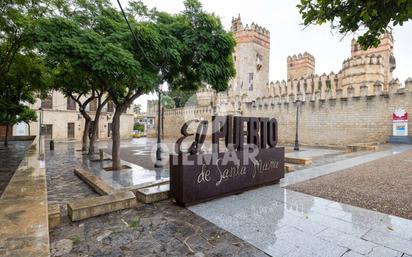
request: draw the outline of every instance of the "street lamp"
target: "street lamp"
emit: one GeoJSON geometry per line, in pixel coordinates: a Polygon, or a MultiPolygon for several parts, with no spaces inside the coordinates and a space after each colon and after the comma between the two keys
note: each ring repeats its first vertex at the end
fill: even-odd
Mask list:
{"type": "Polygon", "coordinates": [[[162,90],[162,84],[160,84],[158,90],[158,115],[157,134],[157,144],[156,157],[155,168],[163,168],[161,152],[161,124],[162,120],[161,115],[161,110],[162,90]]]}
{"type": "Polygon", "coordinates": [[[299,137],[298,133],[299,121],[299,111],[300,99],[297,99],[296,102],[296,129],[295,138],[294,149],[295,151],[299,151],[299,137]]]}

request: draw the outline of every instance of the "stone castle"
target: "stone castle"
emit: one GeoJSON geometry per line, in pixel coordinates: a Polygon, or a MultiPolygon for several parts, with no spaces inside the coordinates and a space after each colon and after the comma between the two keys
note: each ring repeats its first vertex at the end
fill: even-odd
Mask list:
{"type": "MultiPolygon", "coordinates": [[[[278,118],[280,128],[279,135],[282,142],[292,142],[294,138],[295,118],[296,109],[294,105],[301,104],[302,122],[301,126],[302,142],[309,144],[332,145],[342,145],[363,142],[384,142],[391,133],[391,123],[390,116],[394,109],[412,107],[412,80],[408,79],[403,87],[398,80],[393,79],[392,73],[396,66],[393,50],[393,38],[391,33],[387,33],[381,39],[379,47],[362,50],[355,40],[351,40],[351,57],[343,61],[342,68],[339,72],[319,75],[315,73],[315,57],[308,53],[295,55],[287,57],[287,80],[269,82],[270,32],[266,29],[253,23],[249,25],[243,25],[240,16],[232,19],[231,31],[237,42],[234,57],[237,75],[231,80],[228,90],[224,92],[216,92],[208,86],[197,92],[197,106],[193,107],[179,108],[165,111],[165,127],[176,128],[169,131],[164,131],[165,136],[178,137],[178,130],[185,120],[181,118],[190,113],[192,117],[208,119],[213,115],[266,116],[278,118]],[[337,129],[342,129],[341,135],[334,135],[337,129]],[[380,123],[370,124],[379,120],[380,123]],[[369,109],[376,105],[375,109],[369,109]],[[325,129],[330,130],[325,133],[325,129]]],[[[156,112],[155,102],[148,102],[148,113],[156,112]]]]}

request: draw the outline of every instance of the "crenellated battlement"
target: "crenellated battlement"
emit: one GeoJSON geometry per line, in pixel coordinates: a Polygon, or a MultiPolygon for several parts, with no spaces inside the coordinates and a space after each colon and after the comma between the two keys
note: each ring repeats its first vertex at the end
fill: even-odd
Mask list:
{"type": "MultiPolygon", "coordinates": [[[[230,82],[229,89],[224,92],[217,92],[209,87],[202,88],[197,93],[197,105],[165,111],[165,123],[170,129],[164,132],[166,137],[178,137],[180,127],[186,120],[197,119],[211,120],[212,115],[229,115],[259,117],[277,117],[279,126],[279,142],[290,143],[295,139],[294,129],[296,118],[297,104],[300,106],[300,132],[302,144],[344,145],[362,142],[384,142],[392,132],[391,121],[391,113],[398,108],[412,110],[412,78],[408,78],[403,84],[397,79],[392,79],[392,72],[395,67],[395,59],[392,54],[393,38],[389,34],[384,36],[379,47],[366,50],[361,49],[353,40],[350,58],[343,61],[341,71],[315,74],[315,57],[308,52],[287,56],[287,79],[269,83],[270,34],[267,29],[256,24],[243,25],[240,15],[232,19],[231,29],[237,43],[233,57],[236,69],[236,75],[230,82]]],[[[149,101],[148,110],[156,110],[158,101],[149,101]]],[[[412,134],[412,123],[409,130],[412,134]]]]}
{"type": "Polygon", "coordinates": [[[298,55],[288,56],[287,58],[287,62],[289,63],[295,61],[297,61],[301,60],[308,59],[314,62],[315,62],[315,57],[307,52],[304,52],[304,54],[299,53],[298,55]]]}
{"type": "MultiPolygon", "coordinates": [[[[246,105],[248,109],[255,109],[264,106],[273,106],[271,107],[294,104],[298,101],[305,103],[319,104],[323,105],[329,101],[333,105],[338,101],[342,101],[347,102],[347,101],[363,99],[365,101],[370,101],[377,97],[385,97],[383,98],[394,97],[403,94],[409,94],[412,98],[412,80],[411,78],[405,81],[405,86],[402,86],[398,79],[391,81],[389,92],[383,91],[383,83],[380,81],[375,81],[373,88],[373,93],[369,94],[367,85],[362,85],[359,92],[355,91],[354,87],[350,86],[344,89],[340,88],[332,88],[324,90],[320,89],[296,92],[297,91],[287,91],[293,84],[301,83],[295,79],[292,83],[278,82],[280,81],[275,82],[270,85],[274,90],[274,94],[271,94],[266,97],[258,98],[250,104],[246,105]]],[[[327,79],[331,80],[335,78],[329,75],[327,76],[322,75],[321,77],[317,77],[319,82],[324,83],[327,79]]]]}
{"type": "Polygon", "coordinates": [[[256,43],[267,48],[270,48],[270,34],[269,30],[253,22],[250,26],[247,24],[244,26],[241,20],[240,13],[237,18],[232,18],[232,23],[231,30],[234,34],[237,44],[244,43],[252,43],[250,42],[256,43]]]}
{"type": "Polygon", "coordinates": [[[288,56],[287,61],[287,76],[288,80],[299,79],[303,77],[312,76],[315,72],[315,57],[309,53],[305,52],[304,54],[300,54],[291,56],[288,56]]]}
{"type": "Polygon", "coordinates": [[[371,55],[361,56],[355,56],[347,59],[343,61],[342,68],[342,70],[347,69],[354,66],[369,65],[379,65],[383,67],[384,67],[383,57],[381,55],[369,54],[371,55]]]}

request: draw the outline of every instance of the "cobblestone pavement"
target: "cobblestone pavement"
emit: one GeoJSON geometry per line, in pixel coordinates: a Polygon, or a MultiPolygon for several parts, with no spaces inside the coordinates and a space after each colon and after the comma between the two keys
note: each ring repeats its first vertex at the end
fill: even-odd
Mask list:
{"type": "MultiPolygon", "coordinates": [[[[169,200],[168,200],[154,204],[142,204],[134,209],[119,211],[77,222],[70,222],[67,217],[62,217],[62,225],[50,231],[51,256],[193,256],[197,257],[222,256],[268,256],[261,251],[208,221],[194,214],[187,209],[179,207],[169,200]]],[[[98,195],[73,173],[74,167],[82,165],[82,158],[87,158],[77,151],[79,144],[71,143],[56,143],[54,151],[46,150],[46,166],[49,203],[60,203],[63,209],[63,215],[66,214],[65,206],[68,201],[75,198],[82,198],[98,195]]]]}
{"type": "Polygon", "coordinates": [[[188,210],[177,206],[168,200],[156,204],[142,205],[135,209],[120,211],[74,223],[66,224],[51,231],[51,256],[198,256],[267,256],[267,255],[229,233],[223,230],[188,210]]]}
{"type": "Polygon", "coordinates": [[[33,141],[28,141],[10,141],[8,146],[6,148],[3,144],[3,142],[0,142],[1,146],[0,147],[0,164],[1,162],[0,169],[0,196],[2,195],[5,189],[13,175],[15,171],[24,157],[27,149],[33,141]]]}
{"type": "Polygon", "coordinates": [[[83,157],[87,158],[87,156],[83,156],[81,151],[76,151],[79,147],[79,145],[73,142],[69,143],[55,143],[55,150],[50,152],[48,142],[46,142],[45,152],[46,164],[46,174],[47,180],[48,200],[49,204],[60,204],[62,213],[65,215],[67,211],[67,207],[66,203],[71,199],[95,196],[99,195],[94,191],[85,183],[74,174],[74,168],[81,166],[83,157]]]}

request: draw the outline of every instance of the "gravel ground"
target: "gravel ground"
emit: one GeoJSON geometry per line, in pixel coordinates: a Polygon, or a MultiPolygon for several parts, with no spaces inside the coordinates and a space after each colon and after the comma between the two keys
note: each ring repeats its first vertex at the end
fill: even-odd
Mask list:
{"type": "Polygon", "coordinates": [[[331,174],[288,186],[287,188],[296,191],[364,208],[402,217],[412,220],[412,151],[384,158],[357,166],[331,174]]]}
{"type": "Polygon", "coordinates": [[[32,141],[10,141],[8,147],[4,146],[2,140],[0,143],[0,164],[1,162],[0,169],[0,198],[3,193],[10,180],[14,174],[15,171],[18,167],[25,155],[27,149],[31,145],[32,141]]]}

